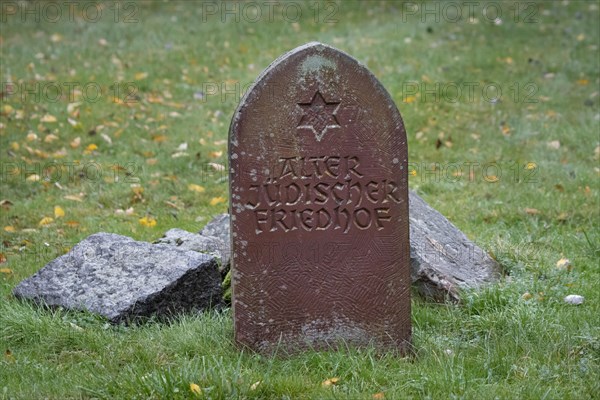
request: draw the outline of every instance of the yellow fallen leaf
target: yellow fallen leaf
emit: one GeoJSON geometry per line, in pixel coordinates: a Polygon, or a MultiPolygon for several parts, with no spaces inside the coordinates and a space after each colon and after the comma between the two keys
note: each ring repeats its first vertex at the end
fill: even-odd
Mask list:
{"type": "MultiPolygon", "coordinates": [[[[18,151],[20,148],[20,146],[18,142],[11,142],[10,146],[13,151],[18,151]]],[[[600,148],[599,146],[598,148],[600,148]]]]}
{"type": "Polygon", "coordinates": [[[540,214],[540,211],[534,208],[525,208],[524,210],[527,214],[531,215],[535,215],[540,214]]]}
{"type": "Polygon", "coordinates": [[[497,176],[493,175],[488,175],[484,177],[487,182],[494,183],[496,182],[500,179],[497,176]]]}
{"type": "Polygon", "coordinates": [[[4,229],[4,231],[9,232],[14,232],[17,230],[12,226],[5,226],[4,229]]]}
{"type": "Polygon", "coordinates": [[[81,195],[67,195],[63,197],[65,199],[80,202],[84,201],[83,200],[84,195],[83,194],[81,195]]]}
{"type": "Polygon", "coordinates": [[[250,390],[252,391],[256,390],[261,383],[261,381],[258,381],[254,383],[250,386],[250,390]]]}
{"type": "Polygon", "coordinates": [[[528,300],[529,300],[534,297],[533,296],[531,293],[527,292],[525,292],[521,297],[522,299],[527,301],[528,300]]]}
{"type": "Polygon", "coordinates": [[[412,103],[416,101],[416,97],[414,96],[406,96],[403,100],[404,103],[408,103],[408,104],[412,103]]]}
{"type": "Polygon", "coordinates": [[[54,220],[53,218],[49,217],[43,217],[38,224],[40,226],[44,226],[49,224],[53,222],[54,220]]]}
{"type": "Polygon", "coordinates": [[[51,143],[56,140],[59,139],[58,136],[57,136],[53,134],[49,134],[45,136],[44,141],[46,143],[51,143]]]}
{"type": "Polygon", "coordinates": [[[336,384],[339,382],[340,378],[336,377],[332,378],[329,378],[322,382],[322,386],[324,387],[328,387],[336,384]]]}
{"type": "Polygon", "coordinates": [[[153,135],[152,138],[153,142],[158,143],[165,142],[167,140],[167,136],[165,135],[153,135]]]}
{"type": "Polygon", "coordinates": [[[572,265],[569,259],[565,258],[561,258],[561,259],[557,261],[556,266],[557,268],[562,269],[569,271],[572,269],[572,265]]]}
{"type": "Polygon", "coordinates": [[[11,105],[7,104],[5,104],[2,109],[3,110],[3,114],[11,114],[14,110],[14,109],[11,105]]]}
{"type": "Polygon", "coordinates": [[[584,86],[589,84],[589,80],[587,79],[579,79],[578,81],[577,79],[577,84],[584,86]]]}
{"type": "Polygon", "coordinates": [[[134,75],[135,80],[142,80],[148,77],[148,73],[146,72],[139,72],[134,75]]]}
{"type": "Polygon", "coordinates": [[[84,154],[89,154],[93,151],[98,149],[98,146],[96,144],[92,143],[93,144],[89,144],[84,151],[84,154]]]}
{"type": "Polygon", "coordinates": [[[210,204],[212,206],[214,206],[221,203],[225,202],[227,200],[223,197],[218,196],[220,197],[215,197],[211,199],[210,204]]]}
{"type": "Polygon", "coordinates": [[[29,143],[30,142],[34,141],[38,139],[38,137],[35,133],[31,132],[29,132],[26,137],[26,139],[29,143]]]}
{"type": "Polygon", "coordinates": [[[209,156],[212,158],[218,158],[222,156],[223,152],[224,151],[213,151],[209,153],[209,156]]]}
{"type": "Polygon", "coordinates": [[[200,386],[195,383],[190,383],[190,391],[196,395],[196,396],[200,396],[202,394],[202,390],[201,390],[200,386]]]}
{"type": "MultiPolygon", "coordinates": [[[[0,264],[7,262],[7,259],[4,253],[0,253],[0,264]]],[[[4,273],[11,273],[12,271],[13,270],[3,268],[2,271],[4,273]],[[11,272],[6,272],[6,271],[10,271],[11,272]]]]}
{"type": "Polygon", "coordinates": [[[55,218],[60,218],[64,217],[65,213],[65,211],[59,206],[55,206],[54,208],[54,212],[55,218]]]}
{"type": "Polygon", "coordinates": [[[201,193],[205,192],[205,188],[199,185],[195,184],[189,184],[188,186],[188,190],[196,192],[201,193]]]}
{"type": "Polygon", "coordinates": [[[79,226],[79,222],[78,221],[70,220],[71,221],[66,221],[65,224],[69,227],[73,228],[79,226]]]}
{"type": "Polygon", "coordinates": [[[55,33],[51,35],[50,39],[53,43],[57,43],[61,41],[62,41],[63,37],[61,34],[55,33]]]}
{"type": "Polygon", "coordinates": [[[146,216],[140,219],[139,218],[139,222],[142,226],[149,227],[154,227],[157,223],[156,219],[155,218],[146,216]]]}
{"type": "Polygon", "coordinates": [[[54,116],[49,114],[45,114],[40,120],[41,122],[52,123],[57,122],[57,118],[54,116]]]}
{"type": "Polygon", "coordinates": [[[528,170],[535,169],[537,166],[538,165],[534,162],[528,162],[526,165],[526,169],[528,170]]]}
{"type": "Polygon", "coordinates": [[[0,271],[0,273],[8,274],[12,274],[13,272],[13,270],[8,268],[1,268],[0,271]]]}
{"type": "Polygon", "coordinates": [[[385,396],[384,392],[380,392],[373,394],[372,397],[374,399],[381,400],[379,399],[384,399],[385,397],[385,396]]]}
{"type": "Polygon", "coordinates": [[[557,220],[562,222],[566,221],[569,217],[569,214],[566,212],[562,212],[557,216],[557,220]]]}

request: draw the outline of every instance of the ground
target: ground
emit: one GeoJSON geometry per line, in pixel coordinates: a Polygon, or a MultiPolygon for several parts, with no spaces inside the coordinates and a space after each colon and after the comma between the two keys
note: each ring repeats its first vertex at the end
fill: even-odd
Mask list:
{"type": "Polygon", "coordinates": [[[0,17],[2,101],[0,123],[1,174],[0,251],[0,398],[388,398],[594,398],[600,391],[599,201],[600,153],[599,5],[598,1],[418,3],[400,1],[240,3],[202,2],[51,2],[3,2],[0,17]],[[89,314],[35,308],[10,296],[14,286],[86,236],[99,231],[119,233],[141,240],[154,240],[172,227],[197,231],[216,214],[227,211],[227,130],[240,95],[272,60],[292,48],[315,39],[334,46],[358,58],[382,81],[401,111],[408,132],[410,186],[500,262],[507,276],[498,284],[481,291],[464,293],[462,304],[432,304],[413,297],[413,357],[404,357],[354,349],[270,358],[238,350],[233,344],[230,311],[183,317],[165,325],[152,323],[136,327],[114,327],[89,314]],[[586,297],[578,307],[562,301],[570,293],[586,297]]]}

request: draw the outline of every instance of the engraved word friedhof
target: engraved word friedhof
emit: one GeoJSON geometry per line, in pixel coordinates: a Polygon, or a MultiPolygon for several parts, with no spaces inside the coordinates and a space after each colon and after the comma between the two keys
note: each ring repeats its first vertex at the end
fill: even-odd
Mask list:
{"type": "Polygon", "coordinates": [[[410,289],[406,134],[400,114],[386,90],[368,70],[349,55],[321,43],[310,43],[293,50],[274,61],[260,76],[241,102],[232,120],[229,139],[230,193],[233,263],[233,309],[236,342],[262,352],[336,346],[341,341],[354,345],[372,344],[384,348],[405,349],[410,339],[410,289]]]}

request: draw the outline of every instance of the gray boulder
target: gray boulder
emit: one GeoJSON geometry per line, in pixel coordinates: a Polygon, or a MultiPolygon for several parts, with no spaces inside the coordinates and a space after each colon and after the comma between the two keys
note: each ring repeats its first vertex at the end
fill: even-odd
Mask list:
{"type": "Polygon", "coordinates": [[[31,277],[24,280],[12,291],[17,298],[29,299],[45,305],[85,310],[103,315],[112,322],[127,322],[152,316],[167,317],[183,311],[198,311],[213,307],[219,307],[222,303],[221,279],[215,257],[193,251],[183,251],[167,245],[157,245],[136,241],[129,237],[106,233],[97,233],[88,237],[75,246],[66,254],[53,260],[31,277]]]}
{"type": "Polygon", "coordinates": [[[193,251],[204,253],[217,257],[220,262],[219,270],[223,274],[224,270],[229,268],[230,246],[225,244],[221,238],[213,236],[194,233],[175,228],[166,232],[163,237],[154,242],[156,244],[164,244],[177,247],[182,250],[193,251]]]}
{"type": "MultiPolygon", "coordinates": [[[[478,288],[498,280],[501,275],[501,269],[498,263],[494,260],[482,249],[470,240],[441,214],[431,207],[417,194],[409,190],[410,249],[411,267],[411,278],[414,286],[423,297],[437,301],[460,301],[460,288],[470,289],[478,288]]],[[[225,242],[229,244],[230,227],[228,214],[221,214],[213,219],[201,232],[222,238],[225,242]]]]}

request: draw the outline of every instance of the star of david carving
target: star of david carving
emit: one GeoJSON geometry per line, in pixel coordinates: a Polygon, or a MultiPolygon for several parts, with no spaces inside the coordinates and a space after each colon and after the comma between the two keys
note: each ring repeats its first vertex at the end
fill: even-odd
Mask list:
{"type": "Polygon", "coordinates": [[[309,129],[314,133],[317,141],[321,141],[322,139],[329,129],[341,128],[336,115],[340,102],[327,102],[319,91],[316,91],[312,99],[309,103],[298,103],[304,113],[299,122],[297,128],[309,129]]]}

